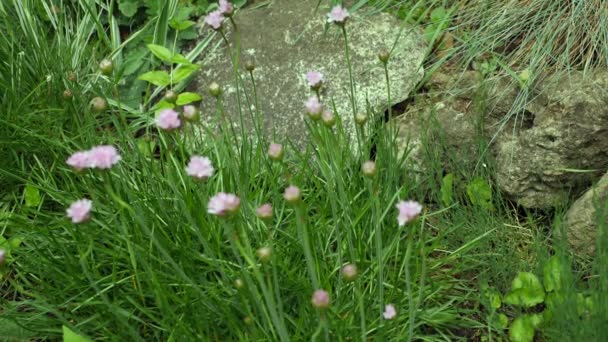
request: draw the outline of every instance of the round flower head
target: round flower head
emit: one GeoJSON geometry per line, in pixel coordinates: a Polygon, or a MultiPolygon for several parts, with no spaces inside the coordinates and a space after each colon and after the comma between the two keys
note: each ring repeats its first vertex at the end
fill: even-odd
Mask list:
{"type": "Polygon", "coordinates": [[[157,126],[161,129],[166,130],[171,130],[179,128],[181,125],[181,120],[179,119],[179,115],[175,110],[171,109],[166,109],[161,111],[156,118],[155,122],[157,126]]]}
{"type": "Polygon", "coordinates": [[[307,81],[309,86],[313,89],[318,89],[322,86],[323,80],[323,74],[317,71],[310,71],[306,73],[306,75],[307,81]]]}
{"type": "Polygon", "coordinates": [[[90,219],[90,214],[92,207],[92,201],[88,199],[81,199],[72,203],[66,211],[67,215],[73,223],[81,223],[85,222],[90,219]]]}
{"type": "Polygon", "coordinates": [[[399,212],[398,215],[398,222],[399,226],[402,226],[416,218],[420,214],[422,210],[422,206],[418,202],[412,201],[400,201],[396,206],[399,212]]]}
{"type": "Polygon", "coordinates": [[[284,154],[283,147],[281,144],[274,143],[270,143],[268,151],[268,155],[271,160],[277,161],[282,159],[284,154]]]}
{"type": "Polygon", "coordinates": [[[328,292],[320,289],[314,292],[311,301],[312,304],[315,308],[322,309],[328,308],[330,303],[330,298],[328,292]]]}
{"type": "Polygon", "coordinates": [[[355,264],[348,264],[343,267],[342,266],[341,273],[343,278],[347,281],[355,281],[358,275],[358,270],[355,264]]]}
{"type": "Polygon", "coordinates": [[[305,106],[308,114],[311,119],[316,120],[320,119],[323,108],[322,105],[317,97],[318,96],[312,96],[305,102],[305,106]]]}
{"type": "Polygon", "coordinates": [[[376,164],[374,161],[373,161],[367,161],[362,164],[362,172],[365,176],[370,177],[376,176],[375,175],[377,171],[376,164]]]}
{"type": "Polygon", "coordinates": [[[192,156],[186,168],[186,173],[190,176],[195,178],[199,180],[204,180],[212,176],[214,172],[214,169],[211,162],[207,157],[197,156],[192,156]]]}
{"type": "Polygon", "coordinates": [[[299,201],[301,196],[301,192],[299,188],[295,186],[291,185],[285,189],[283,196],[286,201],[290,203],[295,203],[299,201]]]}
{"type": "Polygon", "coordinates": [[[122,158],[115,147],[111,145],[99,145],[101,146],[96,146],[87,152],[89,161],[89,168],[105,169],[109,169],[118,163],[122,158]]]}
{"type": "Polygon", "coordinates": [[[324,124],[328,127],[333,127],[336,122],[336,120],[335,116],[332,111],[326,110],[322,113],[321,117],[324,124]]]}
{"type": "Polygon", "coordinates": [[[339,5],[333,7],[331,11],[328,14],[328,22],[332,22],[339,25],[343,25],[350,16],[349,12],[346,9],[339,5]]]}
{"type": "Polygon", "coordinates": [[[221,29],[223,21],[225,20],[224,16],[220,10],[210,12],[204,19],[205,24],[206,24],[215,30],[217,30],[221,29]]]}
{"type": "Polygon", "coordinates": [[[393,304],[387,304],[385,307],[385,312],[384,310],[383,315],[384,319],[390,320],[394,318],[396,315],[396,310],[393,304]]]}
{"type": "Polygon", "coordinates": [[[260,218],[261,219],[266,220],[272,218],[272,209],[273,211],[271,204],[267,203],[266,203],[256,209],[256,216],[260,218]]]}
{"type": "Polygon", "coordinates": [[[66,163],[70,166],[74,168],[75,170],[80,171],[86,168],[90,167],[90,162],[89,151],[78,151],[73,154],[67,159],[66,163]]]}
{"type": "Polygon", "coordinates": [[[265,246],[256,250],[256,255],[260,260],[260,261],[264,263],[269,262],[272,256],[272,251],[271,247],[265,246]]]}
{"type": "Polygon", "coordinates": [[[224,216],[227,214],[236,212],[240,206],[240,198],[233,194],[220,192],[211,198],[208,203],[208,213],[219,216],[224,216]]]}
{"type": "Polygon", "coordinates": [[[227,17],[229,17],[233,15],[234,9],[232,4],[226,0],[219,0],[218,7],[221,14],[227,17]]]}
{"type": "Polygon", "coordinates": [[[185,105],[182,110],[183,118],[187,121],[192,122],[196,122],[200,117],[198,109],[195,106],[191,105],[185,105]]]}

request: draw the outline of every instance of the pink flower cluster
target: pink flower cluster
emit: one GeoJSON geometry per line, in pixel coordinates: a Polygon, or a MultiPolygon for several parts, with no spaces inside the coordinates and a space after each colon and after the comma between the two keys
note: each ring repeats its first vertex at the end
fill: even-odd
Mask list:
{"type": "Polygon", "coordinates": [[[86,151],[80,151],[76,152],[69,157],[66,162],[68,165],[79,171],[86,169],[109,169],[118,163],[122,158],[115,147],[111,145],[99,145],[101,146],[96,146],[86,151]]]}
{"type": "Polygon", "coordinates": [[[218,5],[218,10],[212,11],[205,17],[204,22],[214,30],[220,30],[224,21],[226,17],[232,17],[234,10],[234,8],[232,4],[226,0],[219,0],[218,5]]]}
{"type": "Polygon", "coordinates": [[[399,226],[403,226],[407,223],[413,220],[420,214],[422,210],[422,206],[418,202],[412,201],[401,201],[395,206],[398,210],[398,216],[397,218],[399,226]]]}
{"type": "Polygon", "coordinates": [[[66,211],[67,215],[72,221],[72,222],[77,224],[85,222],[90,219],[90,215],[92,208],[92,201],[88,199],[81,199],[72,203],[66,211]]]}
{"type": "Polygon", "coordinates": [[[349,12],[343,7],[339,5],[335,6],[335,8],[334,6],[328,14],[328,22],[332,22],[337,24],[339,25],[343,25],[350,16],[349,12]]]}
{"type": "Polygon", "coordinates": [[[214,174],[214,169],[211,162],[209,158],[200,156],[192,156],[191,159],[186,167],[186,173],[190,176],[195,178],[199,180],[204,180],[210,177],[214,174]]]}

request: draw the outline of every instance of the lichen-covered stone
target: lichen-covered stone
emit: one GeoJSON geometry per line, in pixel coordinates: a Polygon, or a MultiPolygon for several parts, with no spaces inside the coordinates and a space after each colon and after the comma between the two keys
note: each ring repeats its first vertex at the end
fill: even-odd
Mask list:
{"type": "MultiPolygon", "coordinates": [[[[197,80],[202,94],[211,82],[217,82],[223,87],[225,112],[238,127],[242,116],[244,128],[254,135],[252,124],[255,111],[252,83],[243,64],[248,61],[255,61],[254,73],[264,133],[270,136],[275,131],[279,141],[289,138],[300,144],[306,140],[304,101],[312,94],[305,80],[305,73],[310,70],[320,71],[325,77],[322,99],[326,107],[331,108],[333,100],[339,116],[351,136],[354,131],[354,119],[350,98],[350,79],[344,51],[344,38],[340,27],[327,23],[326,13],[329,9],[322,6],[315,12],[318,1],[282,0],[272,2],[266,6],[256,6],[240,11],[235,17],[239,34],[234,34],[229,22],[224,23],[233,52],[238,38],[241,45],[240,68],[239,73],[242,77],[241,92],[241,114],[238,106],[233,68],[225,45],[217,34],[218,49],[205,59],[206,63],[197,80]]],[[[422,62],[424,58],[425,42],[419,33],[388,14],[383,13],[362,17],[355,15],[346,23],[353,72],[357,111],[366,111],[366,100],[374,109],[384,109],[389,105],[383,68],[376,54],[381,50],[395,46],[389,62],[392,104],[403,101],[423,75],[422,62]]],[[[212,117],[215,110],[215,101],[211,99],[202,102],[202,113],[212,117]]],[[[202,28],[202,35],[213,33],[209,28],[202,28]]]]}

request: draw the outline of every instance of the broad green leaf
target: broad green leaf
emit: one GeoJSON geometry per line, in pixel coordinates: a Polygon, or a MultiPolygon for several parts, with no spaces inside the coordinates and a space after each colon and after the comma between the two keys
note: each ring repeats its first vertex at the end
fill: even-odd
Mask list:
{"type": "Polygon", "coordinates": [[[512,342],[532,342],[534,338],[535,329],[531,318],[527,315],[522,315],[514,320],[511,325],[509,329],[509,337],[512,342]]]}
{"type": "Polygon", "coordinates": [[[25,202],[25,206],[30,207],[35,207],[39,206],[41,202],[41,198],[40,194],[39,189],[35,187],[30,185],[26,185],[24,192],[25,202]]]}
{"type": "Polygon", "coordinates": [[[154,150],[156,146],[156,145],[155,141],[147,138],[140,138],[138,139],[137,140],[137,147],[140,153],[144,155],[145,157],[149,157],[152,156],[154,150]]]}
{"type": "Polygon", "coordinates": [[[442,202],[446,207],[451,205],[454,201],[453,197],[453,188],[454,176],[451,172],[443,178],[441,188],[441,198],[442,202]]]}
{"type": "Polygon", "coordinates": [[[591,296],[585,296],[581,293],[577,293],[577,313],[581,316],[587,316],[593,314],[595,310],[595,304],[591,296]]]}
{"type": "Polygon", "coordinates": [[[194,102],[202,100],[201,96],[195,93],[189,92],[185,92],[180,94],[179,95],[176,104],[182,106],[180,105],[185,105],[194,102]]]}
{"type": "Polygon", "coordinates": [[[439,8],[435,8],[431,13],[431,21],[434,23],[439,23],[447,19],[447,13],[444,7],[437,7],[439,8]]]}
{"type": "Polygon", "coordinates": [[[63,328],[63,342],[90,342],[90,340],[77,334],[71,330],[71,329],[64,325],[63,328]]]}
{"type": "Polygon", "coordinates": [[[122,0],[118,2],[118,7],[120,12],[126,17],[130,18],[134,16],[137,12],[140,6],[141,5],[139,0],[122,0]]]}
{"type": "Polygon", "coordinates": [[[164,71],[150,71],[139,76],[139,79],[142,80],[147,81],[155,85],[160,86],[166,86],[170,84],[171,82],[170,77],[168,73],[164,71]]]}
{"type": "Polygon", "coordinates": [[[473,205],[479,206],[488,210],[493,211],[494,207],[492,203],[492,191],[491,187],[486,180],[480,177],[475,177],[471,183],[467,185],[466,189],[469,199],[473,205]]]}
{"type": "Polygon", "coordinates": [[[173,81],[174,83],[178,83],[187,78],[191,75],[197,70],[198,70],[199,66],[194,64],[192,65],[183,65],[178,69],[173,72],[173,81]]]}
{"type": "Polygon", "coordinates": [[[170,63],[172,59],[173,53],[168,49],[163,46],[155,44],[148,44],[147,46],[150,51],[159,59],[165,62],[170,63]]]}
{"type": "Polygon", "coordinates": [[[174,108],[176,106],[172,103],[168,102],[164,100],[160,100],[154,107],[153,110],[158,113],[159,112],[164,109],[174,108]]]}
{"type": "Polygon", "coordinates": [[[557,255],[551,257],[544,267],[543,271],[545,288],[547,292],[555,291],[559,291],[561,289],[562,275],[561,276],[562,268],[561,261],[557,255]]]}
{"type": "Polygon", "coordinates": [[[11,250],[13,250],[17,249],[21,245],[22,239],[17,237],[10,239],[9,241],[9,245],[11,250]]]}
{"type": "Polygon", "coordinates": [[[508,326],[508,317],[504,314],[502,313],[498,315],[498,319],[497,319],[499,324],[502,329],[506,329],[508,326]]]}
{"type": "Polygon", "coordinates": [[[529,307],[534,306],[543,302],[545,297],[545,293],[542,284],[536,275],[528,272],[519,272],[517,276],[513,279],[510,292],[505,295],[503,302],[508,304],[529,307]]]}
{"type": "Polygon", "coordinates": [[[181,64],[192,65],[192,63],[186,58],[181,54],[177,53],[172,57],[171,62],[181,64]]]}
{"type": "Polygon", "coordinates": [[[194,22],[190,20],[186,20],[180,21],[174,18],[170,21],[169,25],[174,29],[178,31],[183,31],[189,28],[195,24],[194,22]]]}
{"type": "Polygon", "coordinates": [[[141,68],[143,65],[149,63],[144,58],[148,52],[146,48],[142,46],[128,52],[126,55],[122,66],[123,70],[123,75],[126,76],[131,75],[141,68]]]}
{"type": "Polygon", "coordinates": [[[561,292],[550,292],[552,293],[548,293],[545,299],[545,304],[548,309],[555,309],[561,305],[564,301],[565,298],[561,292]]]}

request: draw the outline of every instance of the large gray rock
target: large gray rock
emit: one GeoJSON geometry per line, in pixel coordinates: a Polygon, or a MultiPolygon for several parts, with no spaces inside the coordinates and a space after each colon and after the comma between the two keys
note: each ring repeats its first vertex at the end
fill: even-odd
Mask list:
{"type": "MultiPolygon", "coordinates": [[[[242,10],[236,16],[242,51],[240,72],[249,98],[241,94],[243,125],[253,135],[251,114],[254,110],[252,84],[243,65],[245,61],[255,61],[256,68],[254,72],[259,100],[259,111],[262,115],[264,132],[268,135],[275,131],[280,142],[288,137],[301,144],[306,138],[304,101],[312,94],[305,81],[305,73],[310,70],[321,71],[325,77],[325,88],[321,99],[330,108],[332,98],[347,131],[352,135],[354,131],[353,113],[350,100],[350,82],[344,50],[344,40],[341,29],[335,25],[326,25],[328,8],[321,7],[315,14],[316,0],[279,0],[265,6],[242,10]]],[[[355,84],[357,112],[366,111],[366,99],[374,109],[382,110],[388,106],[388,100],[383,69],[377,57],[377,53],[396,44],[389,64],[391,85],[391,100],[393,104],[403,101],[423,75],[422,63],[425,49],[424,41],[417,31],[401,25],[400,21],[385,13],[366,17],[353,16],[346,24],[348,35],[355,84]]],[[[233,69],[224,44],[220,42],[218,49],[208,57],[198,79],[201,94],[206,92],[207,87],[212,81],[221,84],[225,93],[225,111],[236,125],[240,125],[239,110],[233,69]]],[[[201,110],[207,114],[215,112],[215,101],[203,101],[201,110]]],[[[234,46],[235,35],[231,31],[227,21],[228,37],[234,46]]],[[[202,34],[211,34],[211,30],[203,27],[202,34]]],[[[218,34],[216,42],[221,40],[218,34]]]]}
{"type": "Polygon", "coordinates": [[[571,206],[566,215],[567,237],[574,253],[580,257],[592,257],[595,250],[598,225],[598,220],[602,218],[598,217],[599,209],[606,211],[606,203],[608,200],[608,172],[590,189],[571,206]]]}

